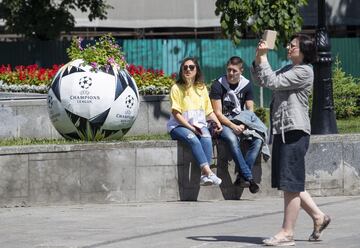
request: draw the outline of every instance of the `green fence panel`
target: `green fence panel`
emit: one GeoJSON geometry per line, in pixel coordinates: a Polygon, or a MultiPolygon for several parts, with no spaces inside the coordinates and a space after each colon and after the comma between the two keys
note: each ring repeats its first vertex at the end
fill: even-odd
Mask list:
{"type": "MultiPolygon", "coordinates": [[[[254,58],[255,50],[258,40],[252,39],[242,40],[239,46],[235,47],[231,41],[223,39],[145,39],[141,40],[131,39],[121,40],[117,41],[122,47],[126,55],[127,61],[136,65],[140,65],[146,68],[161,69],[167,74],[178,73],[179,66],[183,58],[191,56],[197,57],[203,71],[207,84],[225,73],[225,64],[229,57],[236,55],[242,57],[245,63],[244,76],[250,79],[249,66],[254,58]]],[[[0,42],[0,64],[25,65],[37,63],[38,65],[48,67],[54,64],[66,63],[68,59],[66,55],[66,48],[70,46],[70,41],[53,41],[39,42],[20,41],[18,42],[0,42]]],[[[338,56],[342,64],[342,67],[345,72],[356,77],[360,77],[360,37],[354,38],[332,38],[331,43],[332,47],[331,51],[334,58],[338,56]]],[[[288,63],[286,56],[286,50],[282,47],[277,50],[269,51],[269,60],[274,69],[280,68],[288,63]]],[[[268,107],[271,97],[271,92],[264,89],[264,105],[268,107]]],[[[259,88],[254,85],[255,97],[255,102],[259,104],[259,88]]]]}
{"type": "MultiPolygon", "coordinates": [[[[243,58],[245,65],[244,76],[250,79],[250,74],[249,67],[254,57],[257,40],[242,40],[240,46],[234,46],[232,42],[228,40],[203,39],[199,40],[183,39],[170,39],[166,40],[124,40],[123,44],[123,48],[126,54],[127,61],[136,65],[141,65],[147,68],[159,69],[163,69],[166,74],[178,73],[180,62],[186,57],[197,57],[199,61],[207,83],[210,83],[221,75],[225,74],[226,62],[232,56],[239,56],[243,58]]],[[[287,64],[285,50],[282,48],[276,51],[271,51],[269,55],[269,62],[276,68],[287,64]]],[[[265,88],[264,95],[264,105],[268,106],[271,99],[271,92],[265,88]]],[[[259,105],[259,97],[260,91],[258,87],[254,85],[255,101],[259,105]]]]}
{"type": "Polygon", "coordinates": [[[161,40],[124,40],[122,46],[126,56],[127,62],[142,66],[146,68],[152,68],[161,69],[163,65],[162,62],[162,56],[163,52],[161,48],[161,40]]]}
{"type": "MultiPolygon", "coordinates": [[[[123,48],[127,55],[128,62],[150,68],[159,69],[163,69],[166,74],[178,73],[179,66],[183,58],[191,56],[199,58],[198,59],[204,74],[206,82],[209,83],[225,73],[225,64],[229,57],[236,55],[244,59],[245,65],[244,76],[250,79],[249,66],[254,58],[255,50],[258,40],[250,39],[241,41],[240,45],[236,47],[231,41],[222,39],[200,39],[196,40],[192,39],[170,39],[166,40],[159,39],[155,40],[124,40],[123,48]]],[[[360,77],[360,72],[359,68],[360,62],[360,38],[332,38],[331,40],[333,57],[338,56],[342,64],[344,71],[356,77],[360,77]]],[[[269,61],[274,69],[280,68],[288,63],[286,49],[280,47],[279,49],[269,52],[269,61]]],[[[271,98],[271,92],[265,88],[263,93],[265,106],[269,105],[271,98]]],[[[254,85],[255,101],[259,105],[259,88],[254,85]]]]}
{"type": "Polygon", "coordinates": [[[331,39],[331,47],[332,55],[335,61],[336,56],[340,59],[343,70],[347,73],[352,75],[352,76],[360,78],[360,37],[356,38],[335,38],[331,39]]]}
{"type": "Polygon", "coordinates": [[[68,62],[68,57],[66,53],[66,49],[70,46],[70,41],[19,41],[17,42],[0,42],[0,64],[10,64],[11,66],[37,64],[42,67],[50,67],[54,64],[62,64],[68,62]]]}

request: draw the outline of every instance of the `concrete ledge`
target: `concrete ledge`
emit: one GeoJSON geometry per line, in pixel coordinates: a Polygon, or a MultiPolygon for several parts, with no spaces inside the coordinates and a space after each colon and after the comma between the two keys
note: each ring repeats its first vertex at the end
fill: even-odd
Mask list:
{"type": "MultiPolygon", "coordinates": [[[[279,191],[270,188],[271,163],[258,159],[254,172],[256,179],[260,184],[261,192],[255,195],[250,194],[247,189],[241,189],[232,185],[235,178],[235,167],[224,144],[218,144],[215,160],[216,166],[215,172],[223,179],[222,187],[199,187],[200,170],[193,160],[190,151],[175,141],[135,141],[133,142],[104,143],[65,145],[45,145],[14,147],[0,147],[0,206],[7,206],[93,203],[126,202],[150,202],[159,201],[227,199],[254,198],[269,196],[279,196],[279,191]]],[[[312,136],[309,150],[306,158],[307,166],[307,178],[306,182],[307,190],[317,196],[360,195],[360,182],[359,178],[360,166],[360,134],[349,135],[312,136]]]]}
{"type": "MultiPolygon", "coordinates": [[[[0,138],[10,138],[14,137],[31,138],[60,138],[60,136],[53,126],[48,116],[46,95],[36,94],[4,93],[0,91],[0,119],[2,120],[2,124],[0,127],[0,138]]],[[[156,96],[141,96],[140,106],[138,116],[128,135],[157,134],[162,134],[166,133],[166,123],[170,115],[170,104],[168,96],[164,95],[158,95],[156,96]]]]}

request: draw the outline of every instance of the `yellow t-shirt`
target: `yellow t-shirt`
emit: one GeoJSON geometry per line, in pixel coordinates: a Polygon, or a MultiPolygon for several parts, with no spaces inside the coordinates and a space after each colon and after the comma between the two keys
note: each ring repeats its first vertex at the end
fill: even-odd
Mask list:
{"type": "MultiPolygon", "coordinates": [[[[213,112],[208,92],[206,87],[197,86],[193,86],[189,88],[185,89],[186,87],[176,84],[172,86],[170,93],[171,108],[180,112],[185,119],[191,124],[196,125],[201,128],[201,127],[206,126],[206,116],[213,112]]],[[[180,124],[175,119],[172,114],[169,121],[168,120],[167,128],[169,132],[174,128],[180,124]]]]}

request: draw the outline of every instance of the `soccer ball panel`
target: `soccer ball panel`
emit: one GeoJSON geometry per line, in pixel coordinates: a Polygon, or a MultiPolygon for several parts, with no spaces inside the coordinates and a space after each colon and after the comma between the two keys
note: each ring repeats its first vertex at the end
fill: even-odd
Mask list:
{"type": "Polygon", "coordinates": [[[48,93],[48,99],[47,103],[49,116],[51,121],[59,133],[63,134],[75,132],[76,132],[76,129],[74,125],[68,116],[64,108],[61,103],[57,98],[52,89],[50,89],[48,93]]]}
{"type": "Polygon", "coordinates": [[[134,79],[133,79],[127,71],[125,71],[127,76],[127,80],[129,85],[133,90],[136,94],[136,97],[139,98],[138,89],[134,79]]]}
{"type": "Polygon", "coordinates": [[[116,84],[115,77],[101,72],[93,73],[81,72],[67,75],[61,79],[61,86],[60,91],[61,101],[66,109],[84,118],[91,118],[101,113],[105,110],[109,108],[114,100],[115,82],[116,84]]]}
{"type": "Polygon", "coordinates": [[[110,109],[108,116],[103,125],[103,129],[114,130],[120,128],[130,128],[135,120],[137,116],[139,107],[139,102],[134,91],[128,86],[121,95],[113,103],[110,109]]]}
{"type": "MultiPolygon", "coordinates": [[[[119,139],[125,135],[127,133],[122,131],[124,130],[121,129],[117,131],[115,130],[111,130],[111,134],[110,132],[109,135],[106,136],[106,139],[109,140],[114,140],[119,139]]],[[[108,130],[105,130],[105,132],[108,132],[108,130]]],[[[127,128],[126,130],[128,130],[127,128]]]]}

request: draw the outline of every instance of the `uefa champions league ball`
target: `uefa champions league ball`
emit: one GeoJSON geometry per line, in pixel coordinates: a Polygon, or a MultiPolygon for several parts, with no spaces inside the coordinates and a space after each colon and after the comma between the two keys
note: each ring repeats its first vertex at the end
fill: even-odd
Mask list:
{"type": "Polygon", "coordinates": [[[116,139],[120,138],[128,132],[137,117],[139,106],[139,96],[138,89],[134,80],[126,70],[119,70],[112,66],[108,71],[102,70],[92,71],[90,66],[84,65],[82,60],[74,60],[60,68],[53,80],[48,95],[48,111],[50,119],[56,130],[66,139],[96,140],[109,139],[116,139]]]}

